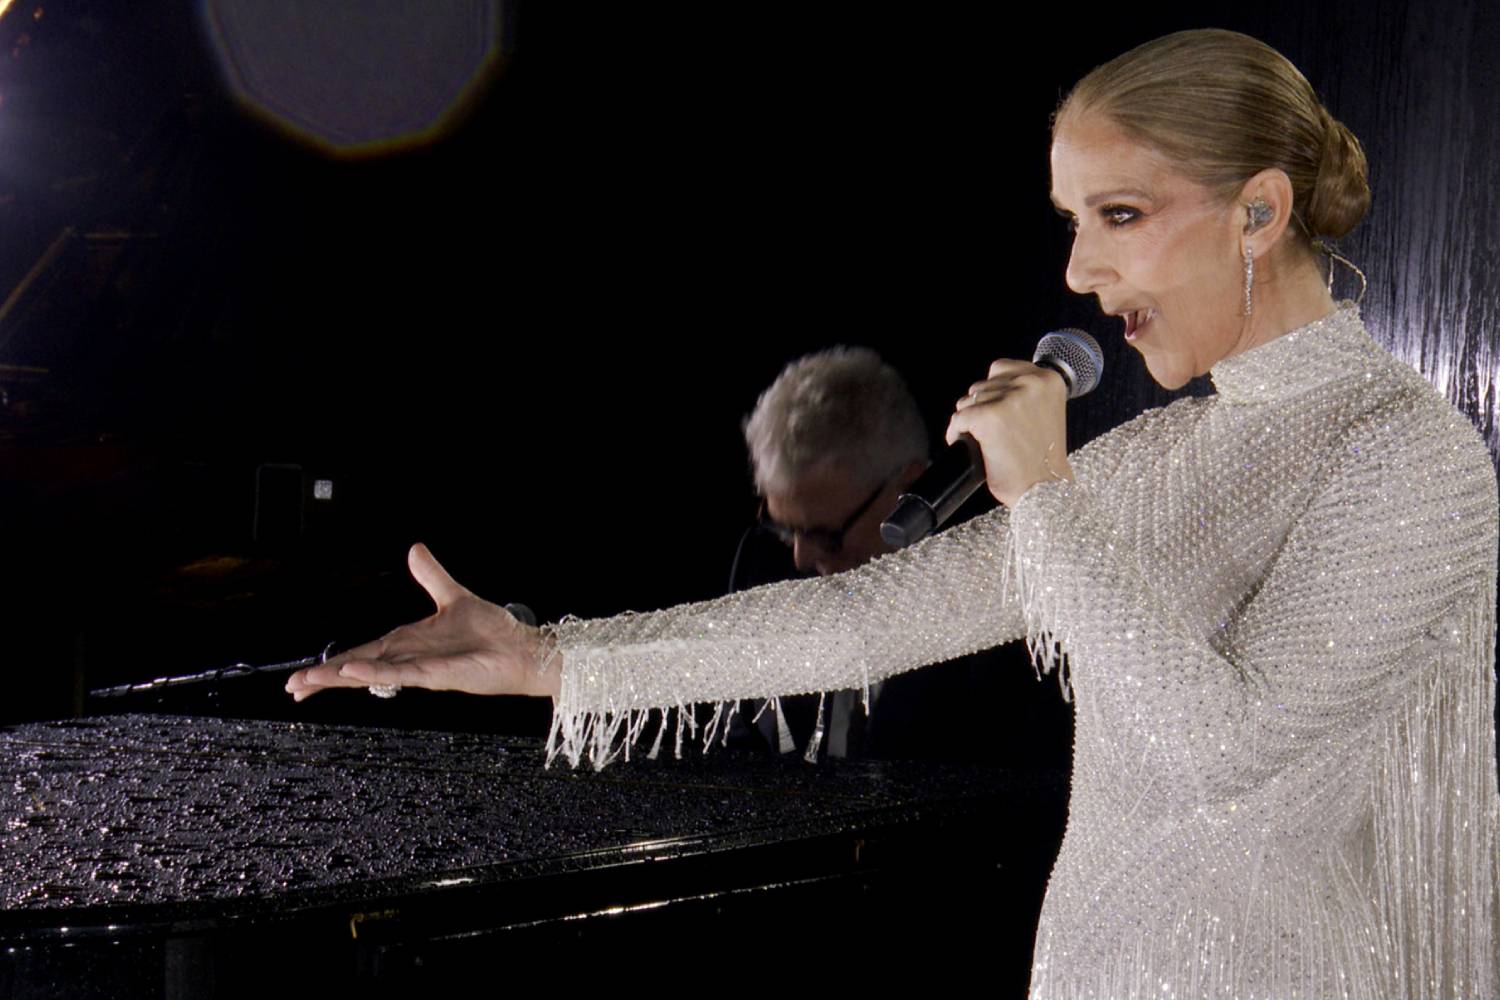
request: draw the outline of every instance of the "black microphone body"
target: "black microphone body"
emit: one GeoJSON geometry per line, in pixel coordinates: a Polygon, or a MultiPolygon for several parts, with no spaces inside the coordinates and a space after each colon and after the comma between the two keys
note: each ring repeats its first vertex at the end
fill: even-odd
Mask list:
{"type": "MultiPolygon", "coordinates": [[[[881,538],[891,548],[902,548],[922,539],[940,526],[984,484],[986,476],[980,446],[966,433],[943,452],[898,500],[897,506],[881,525],[881,538]]],[[[1070,399],[1085,394],[1097,386],[1102,372],[1102,353],[1094,339],[1082,330],[1069,329],[1049,333],[1040,340],[1033,360],[1034,364],[1057,371],[1067,385],[1070,399]]]]}

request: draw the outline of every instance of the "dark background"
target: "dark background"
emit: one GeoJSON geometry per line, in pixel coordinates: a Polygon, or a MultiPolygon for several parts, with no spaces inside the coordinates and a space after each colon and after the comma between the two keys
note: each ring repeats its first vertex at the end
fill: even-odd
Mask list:
{"type": "MultiPolygon", "coordinates": [[[[458,578],[491,599],[526,601],[545,619],[658,607],[722,593],[735,546],[754,509],[738,422],[786,360],[831,343],[867,343],[905,371],[938,436],[952,402],[996,355],[1027,355],[1044,329],[1084,325],[1106,343],[1106,385],[1071,411],[1075,445],[1163,400],[1111,321],[1062,286],[1067,234],[1047,200],[1048,115],[1067,86],[1095,64],[1167,30],[1213,25],[1252,32],[1288,54],[1368,148],[1375,198],[1372,215],[1343,248],[1371,276],[1364,314],[1374,335],[1426,372],[1495,439],[1497,209],[1500,22],[1484,3],[1244,3],[1226,16],[1162,9],[1030,9],[1026,25],[979,4],[666,5],[517,3],[433,5],[370,4],[337,29],[343,51],[318,63],[326,79],[376,96],[438,72],[421,59],[373,61],[360,38],[406,38],[408,55],[451,13],[482,27],[495,56],[446,126],[419,143],[335,155],[236,99],[212,42],[244,4],[31,0],[0,16],[0,295],[0,520],[5,540],[0,609],[8,682],[0,722],[154,704],[89,702],[86,688],[230,663],[282,659],[364,639],[426,612],[425,596],[404,577],[406,547],[424,539],[458,578]],[[314,478],[333,480],[333,500],[312,499],[314,478]]],[[[535,729],[546,713],[412,692],[388,705],[354,693],[290,706],[277,682],[235,681],[171,704],[192,711],[535,729]]]]}

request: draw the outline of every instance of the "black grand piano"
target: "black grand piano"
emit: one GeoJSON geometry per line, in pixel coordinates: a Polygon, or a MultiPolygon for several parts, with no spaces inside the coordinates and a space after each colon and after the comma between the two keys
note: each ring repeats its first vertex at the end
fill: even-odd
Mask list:
{"type": "Polygon", "coordinates": [[[16,998],[104,998],[305,995],[324,989],[386,995],[496,978],[671,980],[817,990],[830,974],[838,984],[876,985],[897,974],[939,988],[982,980],[999,996],[1020,996],[1063,791],[1056,783],[981,767],[868,762],[795,763],[725,756],[620,763],[597,773],[543,767],[538,744],[513,738],[172,716],[124,715],[13,727],[0,733],[4,869],[0,882],[0,995],[16,998]]]}

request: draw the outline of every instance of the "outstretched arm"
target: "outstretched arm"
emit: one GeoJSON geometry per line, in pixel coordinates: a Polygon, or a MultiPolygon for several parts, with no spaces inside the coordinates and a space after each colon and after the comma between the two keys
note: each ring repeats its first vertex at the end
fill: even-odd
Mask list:
{"type": "MultiPolygon", "coordinates": [[[[650,711],[698,703],[862,687],[891,674],[987,648],[1022,635],[1020,608],[1007,584],[1012,564],[1005,511],[996,511],[845,574],[790,582],[649,614],[627,614],[600,621],[566,620],[544,630],[527,628],[454,582],[421,545],[413,548],[409,561],[413,575],[435,600],[436,614],[292,677],[286,688],[299,700],[326,688],[393,684],[489,694],[514,693],[552,696],[556,701],[552,749],[576,762],[584,752],[600,764],[638,733],[650,711]]],[[[1048,397],[1046,431],[1060,437],[1063,391],[1056,377],[1019,362],[1005,362],[963,404],[1006,402],[1004,406],[985,406],[994,419],[1020,421],[1010,432],[1024,440],[1036,436],[1027,400],[1041,394],[1048,397]],[[1011,391],[1017,379],[1026,392],[1011,391]]],[[[1066,446],[1048,436],[1030,467],[1066,469],[1066,446]]]]}
{"type": "Polygon", "coordinates": [[[427,591],[436,606],[434,614],[346,652],[321,665],[295,672],[285,686],[298,702],[327,688],[393,685],[482,694],[515,694],[556,697],[559,689],[558,670],[543,670],[551,645],[540,629],[522,624],[502,608],[481,599],[452,579],[424,545],[417,544],[409,551],[408,564],[413,578],[427,591]]]}

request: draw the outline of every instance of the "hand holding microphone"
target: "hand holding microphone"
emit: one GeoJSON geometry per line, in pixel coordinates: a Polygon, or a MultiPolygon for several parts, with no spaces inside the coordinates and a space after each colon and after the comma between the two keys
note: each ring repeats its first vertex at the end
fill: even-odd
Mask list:
{"type": "Polygon", "coordinates": [[[1034,484],[1045,479],[1072,478],[1067,461],[1065,402],[1095,388],[1102,372],[1102,352],[1089,334],[1073,329],[1050,333],[1040,340],[1032,363],[1006,359],[992,363],[988,379],[971,386],[968,394],[960,400],[947,432],[949,447],[900,499],[896,508],[880,528],[885,543],[898,548],[913,543],[937,528],[986,480],[996,498],[1010,507],[1034,484]]]}
{"type": "Polygon", "coordinates": [[[970,387],[969,393],[958,401],[945,436],[950,446],[966,437],[976,442],[981,453],[984,482],[998,501],[1011,507],[1030,486],[1047,479],[1072,479],[1067,459],[1065,404],[1068,397],[1067,382],[1048,369],[1019,360],[1005,359],[991,364],[988,378],[970,387]]]}

